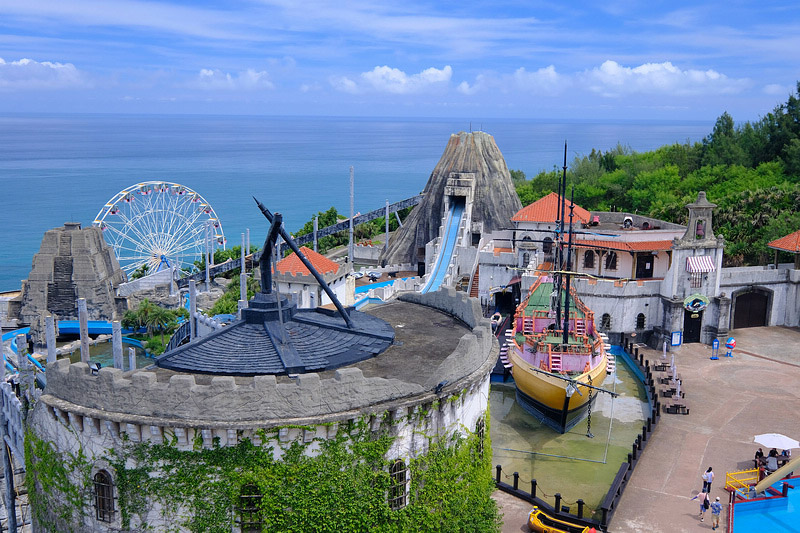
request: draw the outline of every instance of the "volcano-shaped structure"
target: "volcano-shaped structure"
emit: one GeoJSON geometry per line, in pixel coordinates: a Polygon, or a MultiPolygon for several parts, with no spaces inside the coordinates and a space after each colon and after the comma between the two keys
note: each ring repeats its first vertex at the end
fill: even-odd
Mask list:
{"type": "Polygon", "coordinates": [[[510,227],[510,218],[522,208],[503,157],[492,136],[484,132],[460,132],[451,136],[442,156],[432,173],[423,192],[424,197],[390,241],[387,250],[382,257],[386,264],[418,263],[425,260],[425,245],[438,236],[445,205],[445,189],[449,178],[465,177],[472,179],[474,190],[471,209],[471,228],[480,227],[484,233],[510,227]]]}

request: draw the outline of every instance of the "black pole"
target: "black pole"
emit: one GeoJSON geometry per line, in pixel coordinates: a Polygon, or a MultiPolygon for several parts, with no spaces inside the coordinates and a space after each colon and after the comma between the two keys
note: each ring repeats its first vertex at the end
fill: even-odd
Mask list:
{"type": "MultiPolygon", "coordinates": [[[[280,230],[280,234],[290,247],[297,255],[300,260],[309,270],[334,304],[337,310],[349,328],[354,329],[354,325],[351,319],[334,293],[322,277],[304,255],[300,251],[290,234],[285,229],[281,224],[280,230]]],[[[254,197],[259,208],[270,223],[272,223],[274,217],[270,211],[254,197]]]]}
{"type": "Polygon", "coordinates": [[[583,512],[585,503],[583,499],[578,499],[577,501],[578,509],[577,514],[578,518],[583,518],[583,512]]]}
{"type": "Polygon", "coordinates": [[[537,490],[537,480],[532,478],[531,483],[531,494],[532,498],[536,498],[537,490]]]}
{"type": "Polygon", "coordinates": [[[556,318],[555,323],[557,328],[561,322],[561,300],[562,278],[561,272],[563,269],[563,254],[562,245],[564,228],[565,208],[566,181],[567,145],[565,140],[563,172],[562,178],[559,182],[559,200],[560,204],[557,208],[557,221],[559,228],[557,232],[556,244],[557,248],[556,255],[557,259],[556,264],[556,275],[554,280],[557,297],[556,310],[556,318]]]}
{"type": "Polygon", "coordinates": [[[566,269],[568,273],[566,275],[566,284],[564,310],[563,337],[563,344],[567,345],[569,341],[568,337],[569,333],[568,325],[569,326],[570,291],[571,277],[569,273],[571,269],[571,256],[573,240],[572,225],[574,213],[574,185],[572,191],[570,210],[569,236],[567,252],[566,269]]]}
{"type": "Polygon", "coordinates": [[[496,483],[500,483],[501,481],[501,474],[502,468],[500,464],[496,465],[496,483]]]}
{"type": "Polygon", "coordinates": [[[518,472],[514,472],[513,475],[513,488],[514,490],[518,490],[519,478],[519,474],[518,472]]]}
{"type": "Polygon", "coordinates": [[[562,497],[560,493],[557,493],[554,495],[555,499],[555,511],[557,514],[561,512],[561,501],[562,497]]]}

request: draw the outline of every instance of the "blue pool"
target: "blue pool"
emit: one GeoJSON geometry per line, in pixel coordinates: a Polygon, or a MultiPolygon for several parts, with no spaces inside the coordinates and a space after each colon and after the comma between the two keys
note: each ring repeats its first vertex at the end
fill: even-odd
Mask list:
{"type": "Polygon", "coordinates": [[[734,504],[733,515],[733,533],[759,532],[780,533],[800,532],[800,476],[788,479],[780,481],[772,485],[778,491],[782,491],[782,485],[785,481],[796,488],[790,488],[786,498],[778,497],[757,500],[750,502],[744,500],[734,504]]]}

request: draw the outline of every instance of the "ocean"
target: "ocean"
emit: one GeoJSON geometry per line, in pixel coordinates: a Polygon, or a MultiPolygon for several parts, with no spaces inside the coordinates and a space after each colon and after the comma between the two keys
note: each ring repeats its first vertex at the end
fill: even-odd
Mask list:
{"type": "Polygon", "coordinates": [[[490,119],[481,120],[294,117],[0,114],[0,183],[4,199],[0,219],[4,227],[0,258],[0,291],[17,290],[29,272],[45,231],[73,220],[89,227],[106,202],[120,191],[139,182],[158,180],[179,183],[201,194],[217,213],[229,247],[240,243],[245,229],[250,228],[251,242],[261,244],[268,225],[251,198],[255,196],[273,212],[282,212],[287,230],[294,232],[316,213],[335,206],[340,214],[349,214],[349,168],[355,167],[355,212],[366,212],[420,193],[443,152],[451,133],[480,129],[493,135],[510,168],[524,171],[528,177],[562,165],[564,141],[568,142],[568,162],[595,149],[606,151],[620,143],[640,152],[677,142],[698,141],[710,133],[714,122],[660,122],[637,121],[597,122],[490,119]]]}

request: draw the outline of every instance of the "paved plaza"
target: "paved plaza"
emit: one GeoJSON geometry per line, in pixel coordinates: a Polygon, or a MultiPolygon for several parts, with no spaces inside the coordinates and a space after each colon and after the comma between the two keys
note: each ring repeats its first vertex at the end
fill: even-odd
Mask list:
{"type": "MultiPolygon", "coordinates": [[[[721,347],[719,360],[710,360],[711,347],[701,344],[685,344],[676,353],[676,364],[686,396],[684,401],[690,409],[689,415],[663,414],[630,480],[611,523],[610,532],[662,532],[667,533],[694,532],[712,528],[710,514],[700,523],[698,500],[690,501],[702,488],[701,474],[711,465],[716,475],[711,492],[712,500],[717,495],[725,505],[721,524],[727,523],[728,494],[724,491],[725,473],[753,467],[752,458],[758,446],[752,440],[756,434],[777,432],[800,440],[800,328],[762,327],[731,331],[737,342],[732,358],[724,358],[725,348],[721,347]]],[[[503,533],[527,531],[525,524],[531,505],[496,491],[495,495],[504,516],[503,533]]],[[[661,351],[640,347],[646,358],[656,362],[663,361],[661,351]]]]}

